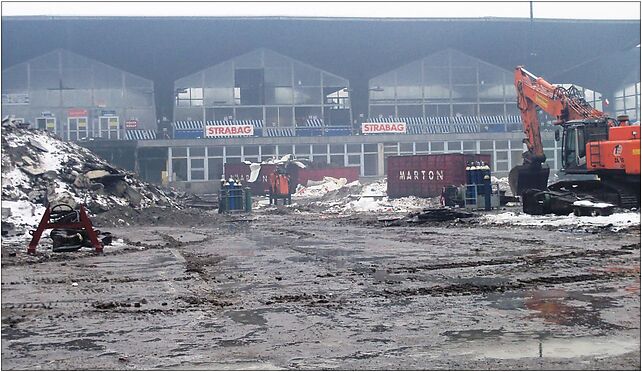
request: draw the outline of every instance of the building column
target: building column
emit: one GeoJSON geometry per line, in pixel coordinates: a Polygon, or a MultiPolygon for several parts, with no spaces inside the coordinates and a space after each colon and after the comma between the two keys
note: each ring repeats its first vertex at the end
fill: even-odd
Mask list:
{"type": "Polygon", "coordinates": [[[385,159],[384,154],[384,144],[382,143],[377,143],[377,176],[385,176],[384,167],[384,163],[385,159]]]}
{"type": "Polygon", "coordinates": [[[174,182],[173,177],[172,158],[172,147],[168,147],[167,160],[167,164],[166,168],[168,173],[167,180],[168,178],[168,183],[174,182]]]}

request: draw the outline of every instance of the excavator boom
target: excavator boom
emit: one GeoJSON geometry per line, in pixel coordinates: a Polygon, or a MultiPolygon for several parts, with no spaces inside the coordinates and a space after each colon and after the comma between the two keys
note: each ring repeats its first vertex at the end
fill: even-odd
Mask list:
{"type": "Polygon", "coordinates": [[[542,78],[534,75],[519,65],[515,70],[514,80],[517,96],[517,104],[520,111],[525,135],[524,142],[528,150],[523,153],[523,165],[514,167],[509,174],[509,184],[514,195],[521,195],[525,190],[532,189],[542,190],[546,189],[550,169],[545,165],[546,158],[543,148],[540,130],[540,124],[537,114],[537,107],[556,119],[555,124],[562,124],[572,120],[581,120],[589,118],[600,118],[605,117],[604,113],[591,107],[574,87],[567,89],[551,84],[542,78]]]}

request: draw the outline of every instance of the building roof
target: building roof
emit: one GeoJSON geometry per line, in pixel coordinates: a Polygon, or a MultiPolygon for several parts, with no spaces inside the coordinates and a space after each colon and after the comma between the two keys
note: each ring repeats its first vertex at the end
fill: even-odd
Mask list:
{"type": "MultiPolygon", "coordinates": [[[[449,47],[508,70],[523,64],[531,71],[549,80],[573,82],[606,93],[613,81],[618,79],[623,67],[618,61],[618,55],[640,44],[640,21],[578,20],[551,20],[515,18],[449,19],[400,19],[264,18],[187,18],[97,17],[93,18],[47,17],[2,17],[3,68],[21,62],[55,48],[65,48],[155,81],[158,105],[173,108],[173,82],[177,79],[255,49],[265,47],[348,79],[353,90],[353,107],[356,113],[367,112],[367,96],[368,79],[435,52],[449,47]],[[612,61],[596,74],[582,71],[582,63],[601,58],[612,61]],[[578,74],[569,73],[578,66],[578,74]],[[562,76],[565,71],[569,71],[568,77],[562,76]]],[[[170,112],[162,112],[163,116],[171,116],[170,112]]]]}

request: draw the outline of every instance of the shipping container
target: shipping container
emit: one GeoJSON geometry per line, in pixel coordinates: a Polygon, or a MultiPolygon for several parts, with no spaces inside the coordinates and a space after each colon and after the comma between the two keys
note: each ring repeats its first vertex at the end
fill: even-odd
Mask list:
{"type": "MultiPolygon", "coordinates": [[[[286,171],[290,174],[291,180],[292,192],[295,193],[297,184],[307,185],[308,180],[319,181],[326,177],[345,178],[350,182],[358,180],[360,171],[359,167],[334,167],[318,168],[314,167],[306,168],[301,168],[294,164],[290,164],[286,171]]],[[[250,176],[250,166],[244,163],[225,163],[225,175],[226,179],[233,178],[241,180],[245,186],[250,187],[254,195],[265,195],[266,191],[269,187],[268,176],[276,169],[276,165],[266,164],[262,165],[259,172],[259,176],[255,182],[249,182],[250,176]]]]}
{"type": "Polygon", "coordinates": [[[433,197],[441,195],[442,187],[452,185],[458,186],[466,184],[466,166],[469,161],[482,161],[490,166],[491,159],[490,155],[468,154],[435,154],[433,155],[389,156],[387,160],[387,195],[393,198],[410,196],[425,197],[433,197]]]}

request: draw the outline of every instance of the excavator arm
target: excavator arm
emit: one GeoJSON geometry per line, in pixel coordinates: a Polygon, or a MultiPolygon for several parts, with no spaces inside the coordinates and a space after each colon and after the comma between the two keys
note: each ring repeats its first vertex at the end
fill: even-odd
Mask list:
{"type": "Polygon", "coordinates": [[[604,113],[591,107],[584,99],[581,93],[574,86],[567,89],[549,83],[545,80],[532,74],[519,65],[515,70],[514,80],[517,96],[517,104],[521,114],[523,128],[526,138],[523,140],[528,150],[523,153],[523,164],[513,168],[509,174],[509,183],[514,195],[521,195],[526,189],[535,189],[542,190],[546,189],[550,169],[545,165],[546,157],[544,153],[540,130],[540,124],[537,114],[538,107],[543,111],[555,118],[554,125],[560,125],[572,120],[581,120],[590,118],[597,119],[607,117],[604,113]]]}

